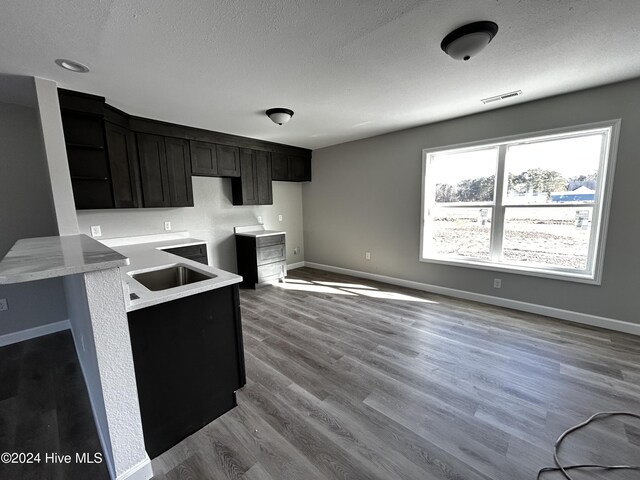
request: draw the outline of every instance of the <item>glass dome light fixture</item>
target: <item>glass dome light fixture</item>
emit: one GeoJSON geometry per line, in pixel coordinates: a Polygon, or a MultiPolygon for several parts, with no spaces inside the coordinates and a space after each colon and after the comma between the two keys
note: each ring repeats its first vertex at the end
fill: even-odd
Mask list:
{"type": "Polygon", "coordinates": [[[55,59],[55,63],[62,68],[77,73],[86,73],[90,71],[90,70],[87,66],[75,61],[66,59],[55,59]]]}
{"type": "Polygon", "coordinates": [[[270,108],[265,112],[268,117],[275,123],[279,125],[282,125],[290,120],[294,113],[293,110],[285,108],[277,107],[279,108],[270,108]]]}
{"type": "Polygon", "coordinates": [[[467,61],[486,47],[492,40],[498,32],[498,25],[490,21],[481,21],[468,24],[458,28],[449,33],[441,42],[441,49],[455,60],[460,60],[467,61]]]}

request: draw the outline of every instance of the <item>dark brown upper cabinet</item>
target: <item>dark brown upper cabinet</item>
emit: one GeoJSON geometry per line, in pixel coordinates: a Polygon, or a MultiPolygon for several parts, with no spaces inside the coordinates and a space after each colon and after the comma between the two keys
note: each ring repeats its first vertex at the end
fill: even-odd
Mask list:
{"type": "Polygon", "coordinates": [[[288,155],[280,153],[272,153],[272,179],[275,181],[289,181],[288,155]]]}
{"type": "Polygon", "coordinates": [[[127,127],[128,117],[104,104],[104,98],[80,93],[61,90],[59,96],[64,134],[76,209],[96,209],[133,208],[141,206],[137,152],[134,135],[127,127]]]}
{"type": "Polygon", "coordinates": [[[136,136],[139,155],[143,201],[144,207],[170,207],[169,186],[164,138],[162,136],[138,133],[136,136]]]}
{"type": "Polygon", "coordinates": [[[239,155],[239,148],[234,146],[222,145],[216,145],[217,156],[218,160],[218,176],[225,177],[239,177],[241,173],[239,155]]]}
{"type": "Polygon", "coordinates": [[[240,177],[240,149],[237,147],[233,147],[229,145],[216,145],[216,150],[218,153],[218,174],[222,177],[240,177]]]}
{"type": "Polygon", "coordinates": [[[166,157],[169,187],[170,203],[172,207],[185,207],[194,206],[193,197],[191,163],[189,145],[188,140],[173,138],[165,138],[166,157]]]}
{"type": "Polygon", "coordinates": [[[141,192],[139,186],[139,174],[138,157],[134,133],[126,128],[109,122],[105,122],[105,128],[108,158],[110,167],[115,208],[134,208],[142,206],[141,192]]]}
{"type": "Polygon", "coordinates": [[[76,209],[99,209],[115,207],[112,184],[111,171],[107,156],[103,114],[103,104],[101,98],[87,95],[74,96],[61,91],[59,96],[66,149],[76,209]]]}
{"type": "Polygon", "coordinates": [[[256,179],[258,194],[258,205],[269,205],[273,204],[272,187],[271,160],[271,155],[269,152],[261,151],[254,151],[254,155],[256,170],[256,179]]]}
{"type": "Polygon", "coordinates": [[[311,159],[305,157],[280,153],[272,153],[272,177],[274,181],[281,181],[300,182],[311,181],[311,159]]]}
{"type": "Polygon", "coordinates": [[[216,145],[210,143],[191,140],[190,143],[192,170],[192,174],[198,176],[210,176],[214,177],[218,176],[218,165],[216,145]]]}
{"type": "Polygon", "coordinates": [[[233,146],[212,144],[212,143],[190,140],[192,163],[192,171],[193,175],[201,176],[222,177],[240,177],[239,148],[233,146]]]}
{"type": "Polygon", "coordinates": [[[61,114],[76,209],[97,209],[193,206],[192,175],[232,178],[234,205],[273,204],[271,179],[286,181],[311,181],[311,151],[302,148],[132,116],[105,103],[105,98],[69,90],[59,89],[61,114]]]}
{"type": "Polygon", "coordinates": [[[296,182],[302,182],[311,181],[311,159],[298,156],[289,155],[289,168],[290,180],[296,182]]]}
{"type": "Polygon", "coordinates": [[[234,205],[269,205],[273,203],[272,191],[271,164],[271,154],[268,152],[243,148],[239,151],[240,159],[240,168],[241,174],[239,178],[232,178],[232,196],[234,205]]]}
{"type": "Polygon", "coordinates": [[[191,176],[191,161],[189,151],[189,143],[185,140],[148,134],[138,133],[136,136],[139,155],[143,203],[144,207],[180,207],[193,206],[193,200],[191,176]]]}

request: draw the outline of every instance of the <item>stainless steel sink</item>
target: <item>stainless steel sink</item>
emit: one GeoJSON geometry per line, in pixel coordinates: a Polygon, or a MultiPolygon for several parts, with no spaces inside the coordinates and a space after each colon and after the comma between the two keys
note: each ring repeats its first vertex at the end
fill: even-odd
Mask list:
{"type": "Polygon", "coordinates": [[[159,291],[195,283],[202,281],[211,279],[217,276],[214,274],[206,274],[188,267],[179,265],[166,268],[145,272],[135,274],[131,274],[132,278],[150,290],[155,291],[159,291]]]}

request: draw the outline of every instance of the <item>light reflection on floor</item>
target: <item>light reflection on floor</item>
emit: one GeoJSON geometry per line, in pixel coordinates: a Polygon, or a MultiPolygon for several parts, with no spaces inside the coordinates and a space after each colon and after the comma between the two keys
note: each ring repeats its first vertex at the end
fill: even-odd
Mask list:
{"type": "Polygon", "coordinates": [[[313,283],[322,285],[326,285],[336,287],[344,287],[362,289],[366,289],[377,290],[373,287],[357,284],[344,283],[334,282],[318,281],[314,281],[313,283]]]}
{"type": "Polygon", "coordinates": [[[392,300],[399,300],[423,303],[438,303],[433,301],[422,298],[416,297],[395,292],[391,292],[375,290],[366,290],[358,289],[344,288],[344,290],[366,296],[376,298],[392,300]]]}
{"type": "Polygon", "coordinates": [[[279,288],[287,290],[292,290],[313,292],[318,293],[326,293],[344,295],[348,295],[355,296],[357,293],[352,293],[342,290],[326,286],[310,284],[290,283],[288,279],[285,283],[274,282],[273,285],[279,288]]]}
{"type": "Polygon", "coordinates": [[[386,300],[393,300],[437,304],[438,302],[422,298],[400,293],[388,291],[383,291],[371,286],[353,283],[318,281],[310,281],[298,279],[286,279],[284,283],[274,282],[273,286],[286,290],[301,291],[316,293],[331,294],[353,296],[359,295],[386,300]]]}

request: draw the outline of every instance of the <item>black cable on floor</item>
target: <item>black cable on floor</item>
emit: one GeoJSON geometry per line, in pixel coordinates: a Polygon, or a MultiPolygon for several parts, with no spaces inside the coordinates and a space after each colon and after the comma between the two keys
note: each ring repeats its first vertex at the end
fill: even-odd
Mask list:
{"type": "Polygon", "coordinates": [[[600,412],[593,415],[583,422],[565,431],[559,436],[554,445],[554,460],[557,467],[546,467],[539,470],[537,477],[538,480],[543,473],[552,472],[561,472],[567,480],[575,480],[567,473],[569,470],[584,469],[620,470],[640,470],[640,465],[610,465],[584,464],[567,466],[563,466],[559,460],[558,451],[563,440],[570,434],[584,427],[597,418],[601,417],[620,416],[628,416],[640,419],[640,415],[626,412],[600,412]]]}

